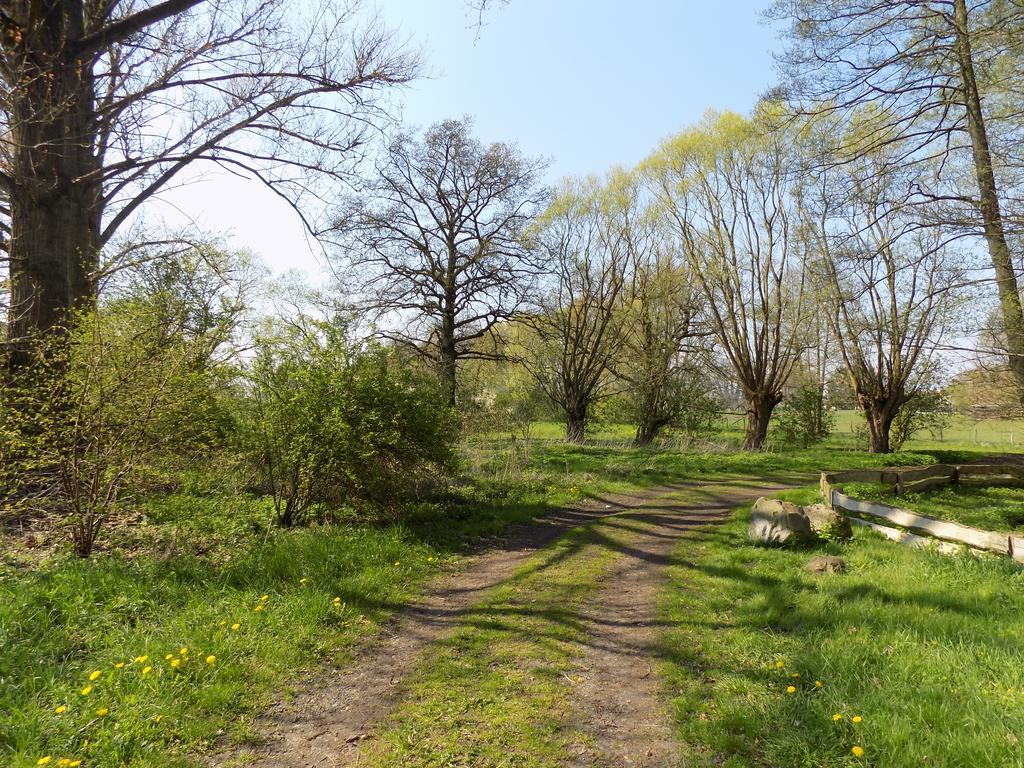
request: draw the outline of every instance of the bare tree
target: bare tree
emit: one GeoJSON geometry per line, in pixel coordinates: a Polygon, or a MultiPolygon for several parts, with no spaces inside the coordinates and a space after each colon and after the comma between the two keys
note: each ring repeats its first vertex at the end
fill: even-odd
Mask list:
{"type": "Polygon", "coordinates": [[[550,265],[549,283],[536,312],[521,318],[535,337],[527,340],[519,358],[535,378],[547,396],[565,415],[567,441],[583,443],[593,407],[608,391],[612,361],[622,334],[622,302],[627,286],[630,263],[629,244],[623,233],[633,226],[633,209],[623,197],[610,196],[595,178],[584,181],[567,182],[548,211],[544,214],[536,241],[537,252],[550,265]]]}
{"type": "Polygon", "coordinates": [[[854,394],[867,422],[870,452],[889,453],[891,430],[904,408],[933,383],[939,361],[937,350],[943,335],[950,330],[953,310],[964,285],[964,261],[943,237],[942,229],[919,226],[911,210],[891,208],[890,186],[894,181],[883,160],[876,163],[865,157],[858,163],[821,175],[817,183],[813,212],[803,209],[816,256],[812,271],[823,298],[832,308],[826,313],[854,394]]]}
{"type": "Polygon", "coordinates": [[[770,16],[789,23],[789,46],[780,59],[789,80],[790,95],[804,113],[837,115],[846,120],[854,117],[867,125],[857,133],[838,131],[831,164],[898,144],[899,152],[889,152],[889,161],[897,167],[928,163],[934,172],[920,174],[907,189],[900,190],[899,200],[928,202],[933,214],[983,236],[994,271],[1011,370],[1024,386],[1024,314],[1003,210],[1006,173],[1020,143],[1019,63],[1024,44],[1024,4],[1014,0],[777,0],[770,16]],[[1002,135],[1002,148],[993,140],[1002,135]]]}
{"type": "Polygon", "coordinates": [[[392,34],[372,20],[362,23],[357,3],[329,4],[315,9],[280,0],[13,0],[0,4],[0,229],[9,260],[10,298],[8,329],[15,367],[32,359],[22,341],[68,322],[73,311],[93,301],[101,250],[147,201],[186,178],[186,170],[204,162],[261,181],[301,211],[302,200],[347,177],[367,133],[384,115],[380,91],[409,81],[418,63],[400,50],[392,34]]]}
{"type": "Polygon", "coordinates": [[[500,142],[485,146],[472,136],[470,120],[449,120],[432,126],[419,138],[404,133],[391,143],[367,187],[349,201],[337,227],[346,235],[343,241],[344,263],[362,275],[363,308],[376,314],[389,329],[383,334],[408,345],[437,364],[447,383],[451,402],[455,404],[458,361],[488,355],[477,342],[518,311],[529,294],[536,272],[521,236],[549,195],[539,181],[547,162],[524,157],[516,148],[500,142]]]}
{"type": "Polygon", "coordinates": [[[803,268],[805,253],[796,235],[790,194],[793,184],[787,146],[791,137],[769,128],[766,114],[752,121],[731,113],[710,116],[702,125],[667,141],[645,164],[655,193],[678,234],[687,268],[703,295],[709,325],[748,404],[744,449],[760,449],[765,441],[772,412],[782,398],[783,390],[803,346],[804,279],[803,268]]]}

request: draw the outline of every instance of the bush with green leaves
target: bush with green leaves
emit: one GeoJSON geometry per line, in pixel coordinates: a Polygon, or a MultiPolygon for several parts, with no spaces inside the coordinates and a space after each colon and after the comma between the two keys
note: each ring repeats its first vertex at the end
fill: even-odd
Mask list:
{"type": "Polygon", "coordinates": [[[160,456],[173,456],[181,464],[188,464],[191,456],[205,454],[219,437],[215,426],[222,422],[221,392],[225,382],[222,368],[204,364],[209,341],[204,334],[185,336],[166,323],[151,301],[123,298],[77,318],[72,331],[43,340],[37,346],[38,361],[30,373],[6,382],[0,404],[0,462],[5,468],[4,491],[7,513],[41,515],[70,530],[76,553],[88,557],[106,520],[133,492],[146,463],[160,456]]]}
{"type": "Polygon", "coordinates": [[[423,482],[447,471],[455,464],[456,418],[436,377],[421,370],[394,350],[375,344],[358,345],[349,338],[345,323],[302,318],[257,339],[255,357],[246,375],[247,389],[243,416],[245,449],[274,501],[278,524],[288,527],[303,522],[314,512],[369,504],[374,510],[394,513],[399,503],[423,482]]]}

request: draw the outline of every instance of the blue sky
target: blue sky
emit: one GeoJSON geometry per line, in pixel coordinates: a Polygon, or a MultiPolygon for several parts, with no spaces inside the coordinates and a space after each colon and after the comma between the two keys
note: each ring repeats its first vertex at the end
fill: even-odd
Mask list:
{"type": "MultiPolygon", "coordinates": [[[[379,0],[376,5],[384,20],[423,50],[426,75],[396,96],[405,122],[421,126],[450,117],[473,115],[480,139],[516,142],[526,154],[550,157],[552,182],[565,175],[599,174],[616,165],[630,166],[644,157],[662,138],[696,122],[709,108],[747,111],[775,79],[770,51],[777,46],[775,31],[761,23],[761,12],[769,0],[630,0],[516,0],[487,12],[484,26],[478,31],[466,0],[379,0]]],[[[308,244],[295,214],[255,182],[215,176],[171,194],[163,212],[168,218],[192,220],[204,230],[225,233],[233,246],[254,250],[277,272],[294,267],[315,278],[321,267],[315,248],[308,244]]]]}

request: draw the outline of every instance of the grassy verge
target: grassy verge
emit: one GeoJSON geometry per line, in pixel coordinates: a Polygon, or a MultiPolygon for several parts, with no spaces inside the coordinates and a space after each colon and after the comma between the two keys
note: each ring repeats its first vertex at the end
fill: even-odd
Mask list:
{"type": "Polygon", "coordinates": [[[463,499],[440,518],[430,506],[415,511],[409,524],[378,527],[339,525],[284,531],[272,529],[267,504],[241,499],[175,494],[151,499],[143,523],[110,534],[122,549],[84,561],[59,552],[25,567],[24,561],[0,565],[0,764],[20,768],[50,756],[52,762],[81,760],[83,766],[118,765],[189,766],[197,764],[193,757],[228,727],[245,739],[245,716],[261,710],[300,670],[322,663],[343,663],[353,647],[373,635],[393,610],[414,597],[423,581],[441,570],[470,541],[545,512],[547,503],[526,495],[504,504],[463,499]]]}
{"type": "Polygon", "coordinates": [[[813,553],[753,547],[745,539],[746,515],[738,514],[728,525],[699,532],[681,545],[664,605],[664,618],[672,628],[665,637],[665,677],[674,706],[677,732],[688,748],[689,766],[785,766],[789,768],[867,765],[901,768],[913,766],[1021,766],[1024,746],[1024,570],[1004,559],[945,556],[898,546],[863,532],[846,546],[829,545],[821,550],[843,555],[850,565],[847,575],[813,576],[801,567],[813,553]]]}
{"type": "Polygon", "coordinates": [[[860,483],[847,485],[846,492],[856,498],[877,501],[925,515],[987,530],[1009,532],[1024,530],[1024,489],[1016,488],[949,486],[918,493],[907,493],[897,496],[890,487],[879,484],[860,483]]]}

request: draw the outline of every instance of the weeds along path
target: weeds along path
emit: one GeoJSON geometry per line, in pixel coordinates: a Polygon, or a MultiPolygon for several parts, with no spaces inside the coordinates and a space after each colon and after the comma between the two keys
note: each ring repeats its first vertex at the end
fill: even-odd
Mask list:
{"type": "Polygon", "coordinates": [[[254,748],[215,755],[213,766],[255,765],[270,768],[319,766],[518,765],[517,751],[533,765],[620,766],[674,765],[675,753],[667,714],[663,709],[656,669],[657,597],[675,542],[691,528],[723,517],[735,505],[781,486],[741,479],[717,485],[699,483],[662,487],[638,494],[595,499],[512,530],[495,548],[469,559],[462,569],[439,582],[418,601],[400,612],[379,639],[349,666],[311,680],[297,696],[272,708],[256,725],[263,741],[254,748]]]}

